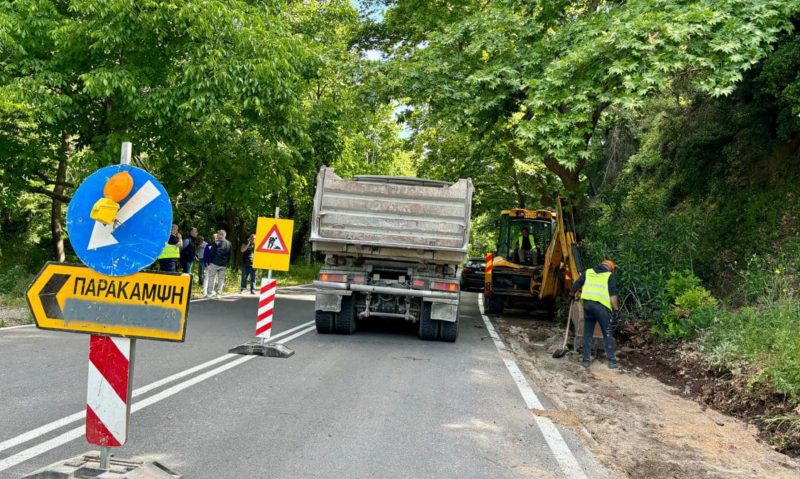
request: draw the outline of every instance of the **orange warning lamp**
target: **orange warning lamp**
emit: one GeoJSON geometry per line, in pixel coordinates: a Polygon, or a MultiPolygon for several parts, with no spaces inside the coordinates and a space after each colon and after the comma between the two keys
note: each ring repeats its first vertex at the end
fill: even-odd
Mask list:
{"type": "Polygon", "coordinates": [[[109,178],[104,187],[104,198],[99,199],[93,206],[90,215],[91,218],[103,224],[108,224],[112,223],[120,208],[119,203],[129,195],[133,188],[133,177],[126,171],[122,171],[109,178]]]}
{"type": "Polygon", "coordinates": [[[112,176],[105,185],[104,190],[104,196],[109,199],[117,203],[118,203],[125,199],[130,193],[133,187],[133,179],[129,172],[125,171],[121,171],[112,176]]]}

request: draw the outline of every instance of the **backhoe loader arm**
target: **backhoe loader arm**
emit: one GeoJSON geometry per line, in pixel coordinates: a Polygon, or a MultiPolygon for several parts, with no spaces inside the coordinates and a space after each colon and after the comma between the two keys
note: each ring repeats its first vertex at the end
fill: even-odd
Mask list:
{"type": "Polygon", "coordinates": [[[582,267],[578,250],[572,211],[567,212],[563,206],[563,201],[562,197],[556,197],[557,213],[555,227],[551,242],[546,251],[544,268],[539,299],[554,299],[560,294],[568,292],[572,285],[578,278],[582,267]]]}

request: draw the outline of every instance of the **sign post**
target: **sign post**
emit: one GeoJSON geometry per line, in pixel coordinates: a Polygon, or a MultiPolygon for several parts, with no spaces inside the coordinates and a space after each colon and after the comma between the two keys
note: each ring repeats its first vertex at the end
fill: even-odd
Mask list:
{"type": "Polygon", "coordinates": [[[241,354],[255,354],[276,357],[288,357],[294,352],[280,344],[267,344],[271,334],[277,286],[277,282],[272,276],[272,270],[288,271],[290,266],[290,258],[293,228],[293,220],[279,219],[280,209],[276,207],[274,218],[259,217],[256,232],[256,247],[254,251],[253,267],[261,269],[267,269],[267,276],[261,279],[259,300],[256,321],[255,335],[257,342],[249,343],[233,348],[229,352],[241,354]]]}
{"type": "Polygon", "coordinates": [[[28,289],[26,296],[38,329],[90,333],[86,421],[86,438],[89,443],[100,447],[99,468],[109,470],[110,448],[122,446],[127,441],[132,393],[132,376],[137,338],[182,342],[185,337],[191,291],[191,275],[158,272],[140,273],[158,258],[169,238],[172,221],[172,207],[167,192],[157,179],[142,169],[131,166],[131,143],[123,142],[121,150],[120,164],[99,169],[80,184],[67,208],[67,228],[73,249],[86,266],[49,262],[45,265],[28,289]]]}
{"type": "MultiPolygon", "coordinates": [[[[132,395],[132,366],[135,356],[135,339],[121,338],[115,341],[93,334],[90,338],[89,367],[87,394],[86,427],[87,442],[101,446],[100,469],[109,469],[110,446],[120,447],[126,442],[130,413],[130,399],[132,395]],[[120,401],[114,401],[113,395],[106,392],[107,388],[102,386],[111,386],[120,401]],[[98,415],[97,411],[107,411],[107,415],[103,414],[98,415]],[[113,352],[115,346],[118,355],[113,352]]],[[[100,222],[96,221],[87,248],[96,249],[101,245],[94,239],[102,237],[107,242],[113,238],[106,225],[99,226],[100,222]]],[[[132,146],[130,142],[122,142],[120,165],[125,166],[130,165],[132,146]]],[[[150,201],[137,203],[143,205],[121,219],[120,224],[137,212],[158,196],[152,193],[153,189],[148,188],[150,201]]],[[[146,188],[142,187],[137,194],[146,188]]]]}

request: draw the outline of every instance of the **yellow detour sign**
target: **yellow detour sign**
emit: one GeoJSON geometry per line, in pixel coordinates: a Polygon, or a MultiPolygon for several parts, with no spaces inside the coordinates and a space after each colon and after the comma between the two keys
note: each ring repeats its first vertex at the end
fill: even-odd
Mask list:
{"type": "Polygon", "coordinates": [[[293,220],[259,217],[257,226],[253,266],[260,269],[269,269],[281,271],[288,271],[289,267],[293,228],[293,220]]]}
{"type": "Polygon", "coordinates": [[[116,277],[102,275],[84,266],[48,262],[40,272],[26,293],[27,299],[38,328],[86,333],[182,342],[184,338],[191,292],[191,275],[185,274],[140,272],[132,275],[116,277]]]}

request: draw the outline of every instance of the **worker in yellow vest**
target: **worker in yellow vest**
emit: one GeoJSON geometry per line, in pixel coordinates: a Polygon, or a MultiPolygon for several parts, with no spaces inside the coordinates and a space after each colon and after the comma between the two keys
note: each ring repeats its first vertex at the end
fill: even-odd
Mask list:
{"type": "Polygon", "coordinates": [[[173,225],[171,233],[166,244],[158,258],[159,270],[170,272],[177,272],[177,266],[180,256],[180,249],[181,237],[177,225],[173,225]]]}
{"type": "Polygon", "coordinates": [[[611,329],[612,319],[619,308],[617,287],[614,274],[616,267],[612,260],[607,259],[593,268],[586,270],[574,284],[571,290],[571,296],[579,295],[584,307],[583,354],[582,364],[584,368],[589,368],[591,361],[592,340],[596,321],[600,324],[604,342],[609,368],[618,370],[618,363],[615,355],[613,334],[611,329]]]}
{"type": "Polygon", "coordinates": [[[516,239],[514,246],[514,251],[513,256],[519,264],[524,264],[530,262],[536,263],[536,258],[528,255],[535,255],[535,244],[533,235],[530,235],[528,227],[523,226],[520,230],[519,234],[516,239]]]}

